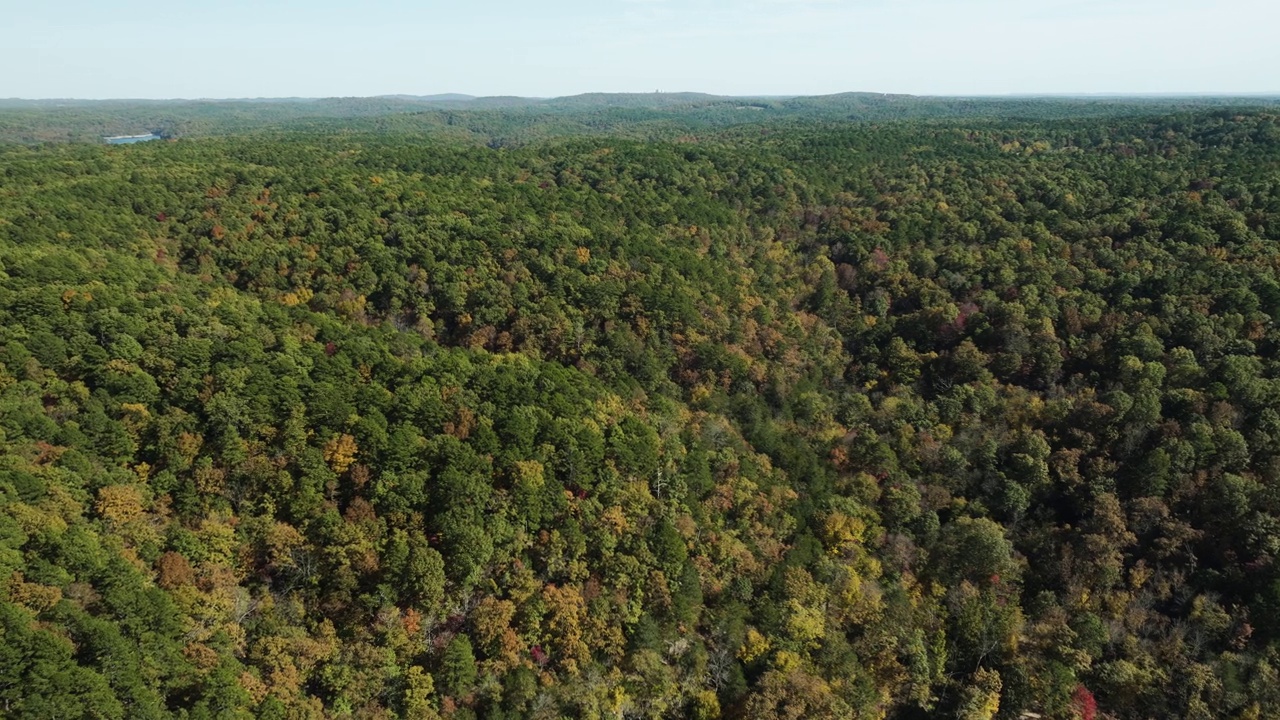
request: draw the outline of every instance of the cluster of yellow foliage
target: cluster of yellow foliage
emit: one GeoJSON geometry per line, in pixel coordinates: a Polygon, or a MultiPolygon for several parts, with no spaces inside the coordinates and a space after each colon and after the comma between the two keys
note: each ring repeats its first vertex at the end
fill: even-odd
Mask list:
{"type": "Polygon", "coordinates": [[[118,524],[125,524],[141,516],[144,509],[142,493],[136,485],[116,485],[99,488],[95,509],[99,516],[111,523],[118,524]]]}
{"type": "Polygon", "coordinates": [[[298,290],[284,294],[281,300],[285,305],[291,307],[303,304],[307,304],[314,296],[314,292],[308,288],[300,288],[298,290]]]}
{"type": "Polygon", "coordinates": [[[335,472],[340,474],[346,472],[355,461],[358,450],[355,440],[350,434],[343,433],[334,437],[325,444],[323,451],[323,456],[325,460],[335,472]]]}

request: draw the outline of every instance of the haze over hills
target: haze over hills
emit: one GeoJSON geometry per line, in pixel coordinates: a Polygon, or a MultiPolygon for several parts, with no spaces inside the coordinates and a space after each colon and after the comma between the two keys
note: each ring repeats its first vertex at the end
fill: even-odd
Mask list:
{"type": "Polygon", "coordinates": [[[754,100],[816,102],[850,100],[921,101],[977,100],[992,102],[1033,99],[1062,100],[1161,101],[1184,100],[1280,100],[1280,93],[1228,93],[1206,92],[1164,93],[1033,93],[922,95],[889,92],[851,91],[821,95],[769,94],[724,95],[692,91],[670,92],[655,91],[651,93],[593,92],[551,97],[508,95],[483,96],[460,93],[444,93],[421,95],[402,93],[365,96],[199,97],[151,98],[28,98],[18,97],[0,98],[0,107],[54,107],[117,104],[252,103],[329,103],[362,100],[397,101],[418,104],[472,104],[481,105],[514,104],[554,106],[600,106],[655,107],[686,104],[754,100]]]}
{"type": "Polygon", "coordinates": [[[443,94],[422,95],[400,94],[383,95],[384,98],[424,102],[445,102],[468,101],[475,100],[477,96],[457,93],[441,93],[443,94]]]}
{"type": "Polygon", "coordinates": [[[674,137],[745,125],[781,125],[804,121],[839,122],[874,122],[919,119],[974,118],[988,121],[1148,115],[1204,109],[1280,107],[1280,97],[933,97],[865,92],[815,96],[732,97],[693,92],[649,93],[590,93],[556,98],[478,97],[455,93],[423,96],[401,95],[370,97],[142,100],[0,99],[0,142],[27,144],[46,142],[99,142],[102,137],[152,132],[167,138],[214,136],[250,132],[306,131],[425,134],[498,147],[523,144],[543,138],[611,133],[640,138],[674,137]]]}

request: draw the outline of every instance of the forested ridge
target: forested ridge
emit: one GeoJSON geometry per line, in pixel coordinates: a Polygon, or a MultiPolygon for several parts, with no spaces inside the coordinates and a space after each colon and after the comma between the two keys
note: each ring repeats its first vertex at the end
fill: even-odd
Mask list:
{"type": "Polygon", "coordinates": [[[1244,109],[1149,117],[742,125],[644,140],[607,133],[504,144],[405,132],[271,132],[110,147],[72,144],[0,147],[0,716],[18,718],[1020,718],[1280,718],[1280,139],[1280,115],[1244,109]]]}
{"type": "Polygon", "coordinates": [[[262,135],[284,132],[331,133],[356,132],[406,136],[415,141],[425,136],[453,141],[496,146],[520,146],[556,138],[599,136],[663,139],[746,126],[922,120],[946,120],[1128,118],[1194,110],[1237,109],[1277,111],[1280,96],[1206,97],[936,97],[858,92],[806,97],[735,97],[690,93],[594,93],[556,98],[437,96],[389,96],[362,98],[292,98],[240,100],[46,100],[0,99],[0,143],[99,142],[103,137],[154,133],[169,138],[262,135]]]}

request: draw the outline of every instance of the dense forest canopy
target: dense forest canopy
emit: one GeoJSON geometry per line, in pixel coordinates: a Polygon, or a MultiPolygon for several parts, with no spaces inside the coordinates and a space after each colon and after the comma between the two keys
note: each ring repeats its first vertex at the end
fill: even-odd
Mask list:
{"type": "MultiPolygon", "coordinates": [[[[853,123],[835,116],[652,129],[648,110],[476,113],[452,133],[444,110],[345,121],[345,127],[236,132],[118,147],[74,143],[0,147],[0,716],[19,718],[1020,718],[1263,718],[1280,714],[1280,114],[1266,107],[1081,117],[1055,106],[1017,120],[949,116],[853,123]]],[[[107,131],[28,108],[0,112],[7,138],[107,131]]]]}
{"type": "Polygon", "coordinates": [[[667,139],[743,126],[781,128],[791,124],[967,119],[1011,119],[1037,120],[1094,117],[1127,118],[1202,109],[1280,109],[1280,96],[1207,97],[926,97],[872,93],[851,93],[806,97],[730,97],[693,93],[591,93],[561,98],[438,96],[389,96],[365,98],[206,100],[40,100],[0,99],[0,143],[95,142],[103,137],[151,133],[176,138],[294,132],[393,134],[496,146],[522,145],[553,138],[596,136],[667,139]]]}

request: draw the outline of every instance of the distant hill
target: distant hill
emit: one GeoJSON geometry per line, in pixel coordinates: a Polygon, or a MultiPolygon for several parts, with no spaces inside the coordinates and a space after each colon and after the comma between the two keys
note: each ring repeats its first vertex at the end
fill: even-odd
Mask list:
{"type": "Polygon", "coordinates": [[[562,107],[654,107],[723,101],[730,98],[723,96],[692,92],[664,93],[589,93],[551,99],[546,104],[562,107]]]}
{"type": "Polygon", "coordinates": [[[523,144],[545,138],[579,135],[620,135],[645,139],[691,135],[738,126],[814,121],[829,122],[880,122],[919,119],[980,118],[991,120],[1069,118],[1148,115],[1204,109],[1280,107],[1280,98],[1256,96],[1233,97],[933,97],[865,92],[854,92],[817,96],[733,97],[694,92],[652,93],[592,93],[552,98],[505,96],[478,97],[459,93],[367,97],[150,100],[0,99],[0,143],[97,142],[104,136],[156,133],[173,138],[303,130],[415,134],[458,139],[497,147],[523,144]]]}
{"type": "Polygon", "coordinates": [[[445,102],[465,102],[475,100],[476,96],[454,93],[446,93],[442,94],[422,95],[395,94],[391,95],[377,96],[385,99],[402,100],[406,101],[430,103],[445,102]]]}

